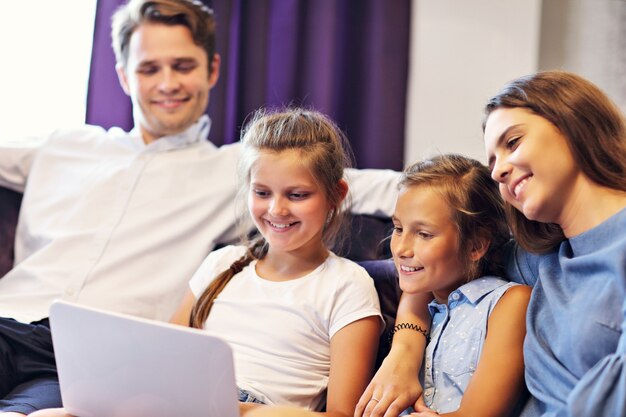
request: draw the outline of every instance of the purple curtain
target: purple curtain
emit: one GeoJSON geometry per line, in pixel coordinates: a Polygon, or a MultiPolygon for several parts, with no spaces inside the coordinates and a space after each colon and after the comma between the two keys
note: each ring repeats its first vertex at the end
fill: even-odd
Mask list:
{"type": "Polygon", "coordinates": [[[98,0],[97,5],[94,29],[94,37],[88,86],[86,117],[86,122],[107,128],[118,126],[129,131],[133,126],[132,108],[130,99],[123,91],[119,84],[115,68],[115,59],[111,44],[111,17],[116,8],[121,4],[125,3],[125,0],[98,0]]]}
{"type": "MultiPolygon", "coordinates": [[[[261,106],[300,105],[316,109],[330,115],[348,135],[354,151],[357,167],[402,169],[410,23],[410,0],[213,0],[214,8],[218,22],[217,47],[222,59],[220,80],[212,91],[208,112],[213,120],[211,139],[217,145],[238,140],[239,130],[250,112],[261,106]]],[[[110,17],[115,8],[126,0],[98,0],[94,43],[88,100],[87,122],[107,127],[118,126],[128,129],[132,127],[131,103],[119,86],[115,72],[110,36],[110,17]]]]}

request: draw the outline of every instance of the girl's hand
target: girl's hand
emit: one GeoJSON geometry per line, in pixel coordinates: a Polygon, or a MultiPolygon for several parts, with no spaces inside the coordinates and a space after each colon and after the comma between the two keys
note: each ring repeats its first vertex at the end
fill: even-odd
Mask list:
{"type": "Polygon", "coordinates": [[[417,406],[416,402],[422,393],[422,388],[417,377],[417,371],[414,360],[400,351],[392,351],[383,362],[378,371],[362,395],[355,410],[354,417],[396,417],[409,406],[417,406]]]}
{"type": "Polygon", "coordinates": [[[424,403],[423,398],[423,396],[420,396],[414,408],[415,412],[411,413],[410,416],[417,417],[432,417],[439,416],[439,414],[433,410],[428,408],[424,403]]]}
{"type": "MultiPolygon", "coordinates": [[[[410,406],[416,407],[418,399],[422,393],[422,387],[418,379],[418,373],[421,366],[426,345],[426,339],[422,333],[411,330],[405,330],[394,333],[393,344],[389,353],[362,395],[354,412],[354,417],[396,417],[410,406]]],[[[396,323],[413,323],[424,329],[430,329],[430,314],[427,307],[432,298],[432,293],[421,293],[411,294],[403,293],[398,306],[396,323]]]]}

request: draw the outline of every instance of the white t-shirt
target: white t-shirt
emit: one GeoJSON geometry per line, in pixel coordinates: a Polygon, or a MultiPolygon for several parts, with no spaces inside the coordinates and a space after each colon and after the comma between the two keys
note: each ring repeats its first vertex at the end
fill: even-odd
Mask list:
{"type": "MultiPolygon", "coordinates": [[[[359,319],[371,316],[381,316],[379,302],[372,279],[363,268],[353,262],[331,253],[323,264],[307,275],[294,280],[277,282],[263,279],[256,274],[254,261],[233,278],[216,299],[205,325],[207,330],[227,340],[233,348],[237,382],[238,386],[269,404],[293,405],[317,410],[324,402],[330,367],[330,341],[333,335],[343,327],[359,319]]],[[[198,298],[210,282],[247,251],[244,246],[228,246],[210,254],[190,282],[191,289],[198,298]]]]}

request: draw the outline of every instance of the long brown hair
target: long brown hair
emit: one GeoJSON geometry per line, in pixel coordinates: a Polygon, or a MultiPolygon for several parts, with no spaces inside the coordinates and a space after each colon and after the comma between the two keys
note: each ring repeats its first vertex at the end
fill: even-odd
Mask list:
{"type": "Polygon", "coordinates": [[[504,211],[503,201],[498,189],[498,185],[491,179],[489,169],[476,160],[457,154],[445,154],[416,162],[405,169],[399,183],[399,189],[420,186],[432,187],[450,207],[459,238],[459,253],[465,264],[466,277],[470,280],[486,274],[502,275],[503,261],[503,246],[511,238],[504,211]],[[477,261],[472,261],[470,254],[480,238],[489,243],[483,258],[477,261]]]}
{"type": "MultiPolygon", "coordinates": [[[[617,190],[626,191],[626,125],[623,115],[615,104],[593,83],[575,74],[563,71],[544,71],[516,79],[505,85],[502,90],[488,100],[484,110],[483,133],[489,114],[500,108],[524,108],[546,119],[559,129],[564,136],[573,155],[575,162],[589,179],[602,186],[617,190]]],[[[565,239],[562,229],[559,225],[528,220],[524,215],[509,204],[505,203],[507,216],[516,240],[526,250],[537,253],[544,253],[554,249],[565,239]]]]}
{"type": "MultiPolygon", "coordinates": [[[[278,153],[288,150],[299,150],[303,165],[309,169],[314,179],[324,194],[331,208],[322,236],[324,244],[331,248],[343,238],[342,230],[345,214],[341,207],[344,195],[340,182],[343,178],[344,167],[351,166],[351,151],[345,135],[330,118],[318,112],[299,108],[289,108],[273,111],[263,109],[256,111],[241,133],[243,148],[239,164],[240,189],[239,193],[240,201],[244,201],[249,192],[250,172],[261,151],[278,153]]],[[[232,264],[227,270],[220,273],[209,285],[198,299],[191,312],[190,327],[202,328],[217,296],[234,276],[256,259],[261,259],[267,254],[268,246],[263,238],[260,236],[249,243],[247,253],[232,264]]],[[[246,225],[242,230],[250,230],[246,225]]]]}

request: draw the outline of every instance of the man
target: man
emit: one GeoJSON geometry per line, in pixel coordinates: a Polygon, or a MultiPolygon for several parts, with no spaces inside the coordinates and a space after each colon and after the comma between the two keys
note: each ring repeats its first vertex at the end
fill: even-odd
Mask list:
{"type": "MultiPolygon", "coordinates": [[[[162,320],[168,319],[179,302],[194,271],[216,243],[231,241],[237,236],[234,198],[237,191],[236,169],[240,145],[216,147],[206,140],[211,122],[204,114],[211,89],[218,80],[220,58],[215,52],[213,12],[197,0],[132,0],[116,12],[111,29],[120,83],[133,102],[135,127],[129,134],[115,127],[108,131],[92,126],[54,132],[47,139],[3,145],[0,149],[0,184],[24,192],[21,215],[16,234],[16,267],[0,280],[0,317],[0,346],[0,416],[22,416],[38,409],[61,406],[47,315],[52,300],[63,299],[109,310],[162,320]]],[[[352,171],[349,180],[355,197],[353,213],[392,212],[397,172],[352,171]]]]}

